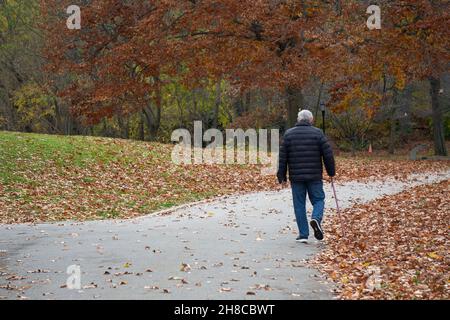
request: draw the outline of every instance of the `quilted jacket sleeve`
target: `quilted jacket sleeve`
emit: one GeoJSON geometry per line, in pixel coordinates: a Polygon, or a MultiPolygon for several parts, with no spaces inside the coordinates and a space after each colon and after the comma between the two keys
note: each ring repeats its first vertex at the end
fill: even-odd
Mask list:
{"type": "Polygon", "coordinates": [[[288,168],[287,158],[288,148],[289,142],[287,138],[286,134],[285,134],[282,140],[282,141],[279,152],[278,166],[277,177],[279,182],[281,183],[285,181],[287,181],[287,166],[288,168]]]}
{"type": "Polygon", "coordinates": [[[327,174],[331,177],[335,176],[335,161],[332,148],[331,147],[325,135],[323,133],[320,139],[320,145],[321,153],[327,174]]]}

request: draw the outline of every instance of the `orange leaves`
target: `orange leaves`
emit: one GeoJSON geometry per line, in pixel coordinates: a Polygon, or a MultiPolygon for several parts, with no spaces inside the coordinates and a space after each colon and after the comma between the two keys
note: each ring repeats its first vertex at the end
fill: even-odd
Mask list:
{"type": "Polygon", "coordinates": [[[381,96],[375,92],[372,91],[365,88],[360,84],[356,82],[349,82],[348,84],[344,83],[336,86],[332,92],[332,100],[335,104],[331,106],[334,112],[339,113],[348,110],[364,110],[366,114],[369,119],[374,115],[375,111],[379,108],[381,101],[381,96]]]}
{"type": "MultiPolygon", "coordinates": [[[[40,141],[50,139],[46,136],[35,135],[15,140],[13,145],[0,145],[0,154],[9,155],[13,165],[5,167],[0,175],[18,177],[16,182],[0,184],[0,223],[34,222],[41,221],[108,219],[115,218],[130,218],[147,214],[153,211],[184,203],[227,194],[256,191],[275,190],[281,188],[273,175],[261,175],[261,165],[191,165],[177,166],[172,164],[171,159],[172,146],[155,143],[147,143],[116,139],[84,137],[53,137],[49,145],[61,145],[61,152],[49,152],[47,156],[30,151],[23,152],[30,157],[20,159],[10,154],[15,150],[27,150],[40,141]],[[83,165],[82,157],[89,155],[88,161],[83,165]],[[27,179],[19,179],[23,174],[27,179]]],[[[387,160],[337,157],[337,181],[384,179],[388,176],[395,176],[402,180],[406,175],[423,171],[441,170],[449,165],[443,162],[387,160]]],[[[362,220],[364,216],[358,212],[352,212],[354,220],[362,220]]],[[[426,196],[423,201],[417,201],[416,206],[427,203],[430,196],[426,196]]],[[[445,192],[438,195],[444,204],[445,192]]]]}
{"type": "Polygon", "coordinates": [[[450,295],[448,288],[448,260],[449,256],[447,248],[449,240],[448,223],[450,181],[416,187],[396,195],[384,197],[367,204],[357,205],[344,211],[344,216],[352,220],[352,228],[345,239],[340,238],[339,230],[333,227],[338,222],[335,214],[325,222],[325,228],[328,232],[327,248],[317,259],[317,266],[327,273],[330,278],[339,284],[338,292],[341,299],[448,299],[450,295]]]}
{"type": "MultiPolygon", "coordinates": [[[[318,1],[305,1],[301,7],[295,2],[270,4],[263,2],[246,1],[204,1],[200,2],[178,1],[167,1],[149,4],[140,2],[124,3],[108,1],[96,2],[83,7],[83,28],[79,33],[56,32],[57,19],[47,29],[47,49],[57,48],[56,52],[48,52],[48,57],[56,69],[74,74],[75,78],[85,76],[94,80],[90,91],[74,85],[75,90],[67,92],[69,98],[76,98],[76,107],[83,115],[92,105],[98,108],[98,104],[118,104],[117,100],[140,100],[156,88],[148,86],[143,90],[136,90],[153,77],[159,77],[164,74],[194,83],[206,78],[218,78],[229,81],[242,87],[282,87],[289,83],[302,83],[309,78],[312,70],[318,71],[315,59],[324,58],[330,43],[330,37],[325,37],[321,27],[326,18],[328,6],[318,1]],[[81,110],[78,105],[86,105],[81,110]]],[[[53,4],[52,10],[58,11],[58,6],[53,4]]],[[[50,7],[51,1],[44,1],[43,7],[48,2],[50,7]]]]}
{"type": "MultiPolygon", "coordinates": [[[[413,79],[439,73],[446,70],[450,55],[448,51],[450,35],[447,27],[449,2],[414,0],[406,2],[392,1],[379,1],[382,12],[382,30],[374,32],[367,29],[364,18],[367,4],[359,1],[341,1],[339,7],[333,2],[315,1],[256,1],[251,0],[233,1],[146,1],[120,2],[109,0],[93,2],[83,7],[83,28],[78,32],[69,32],[61,26],[66,19],[59,19],[55,12],[62,12],[68,2],[56,3],[52,0],[42,0],[42,9],[48,23],[43,26],[47,41],[45,53],[50,62],[50,70],[73,75],[77,77],[86,76],[95,81],[95,91],[78,88],[67,95],[81,104],[94,106],[100,99],[92,99],[93,92],[107,92],[101,87],[116,87],[117,91],[101,95],[101,103],[117,103],[117,99],[126,100],[140,100],[156,88],[142,85],[154,77],[159,77],[163,74],[178,78],[187,83],[196,83],[207,78],[227,80],[240,87],[263,87],[282,88],[293,83],[300,87],[313,76],[329,82],[355,80],[368,86],[380,80],[384,74],[395,77],[395,87],[400,90],[413,79]]],[[[377,105],[372,100],[378,97],[360,97],[365,107],[369,109],[377,105]]],[[[351,101],[346,101],[338,108],[346,108],[351,101]]]]}

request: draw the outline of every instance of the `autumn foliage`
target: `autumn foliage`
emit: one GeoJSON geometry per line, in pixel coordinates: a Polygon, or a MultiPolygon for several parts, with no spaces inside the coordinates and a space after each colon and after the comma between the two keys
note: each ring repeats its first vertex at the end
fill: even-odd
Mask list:
{"type": "Polygon", "coordinates": [[[450,210],[449,203],[446,199],[449,192],[450,181],[447,180],[436,184],[420,186],[392,196],[386,196],[366,204],[357,205],[344,211],[344,216],[348,225],[346,239],[342,238],[337,217],[333,215],[326,225],[329,236],[326,249],[316,259],[317,265],[332,281],[336,282],[339,299],[450,299],[450,293],[448,286],[448,262],[449,256],[447,248],[449,240],[447,214],[450,210]]]}
{"type": "MultiPolygon", "coordinates": [[[[93,1],[83,7],[83,25],[80,31],[67,30],[64,19],[54,17],[70,2],[47,0],[42,2],[42,8],[51,22],[47,28],[47,54],[50,60],[49,70],[60,73],[69,72],[76,76],[62,92],[73,100],[74,113],[94,122],[108,115],[125,113],[141,108],[147,104],[155,104],[159,109],[161,86],[176,79],[192,87],[208,79],[223,79],[242,90],[246,88],[274,88],[283,91],[287,88],[301,88],[307,80],[317,77],[333,86],[343,82],[357,84],[369,92],[384,79],[392,79],[391,87],[402,88],[408,81],[419,78],[436,77],[447,68],[449,57],[448,3],[422,0],[404,1],[378,1],[383,13],[382,30],[369,30],[366,26],[366,3],[359,1],[225,1],[117,1],[113,0],[93,1]]],[[[359,106],[369,109],[379,106],[385,92],[378,90],[378,99],[368,101],[359,106]]],[[[347,94],[355,94],[351,89],[347,94]]]]}
{"type": "MultiPolygon", "coordinates": [[[[192,165],[174,166],[171,161],[172,146],[164,144],[92,137],[66,137],[47,135],[12,133],[0,133],[0,223],[40,222],[47,221],[106,219],[119,218],[127,219],[148,214],[152,212],[185,203],[219,196],[247,192],[270,190],[280,190],[281,187],[273,176],[262,174],[263,165],[192,165]]],[[[366,160],[362,158],[338,158],[338,181],[367,181],[384,179],[388,176],[393,176],[397,179],[405,179],[410,173],[439,171],[448,168],[448,163],[421,161],[399,161],[383,159],[366,160]]]]}

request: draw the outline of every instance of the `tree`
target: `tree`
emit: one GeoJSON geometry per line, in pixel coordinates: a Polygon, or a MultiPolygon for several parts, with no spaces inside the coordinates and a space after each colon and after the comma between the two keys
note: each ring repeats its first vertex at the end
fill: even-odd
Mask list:
{"type": "Polygon", "coordinates": [[[430,76],[429,80],[430,84],[430,94],[432,102],[432,112],[433,128],[434,144],[435,154],[441,156],[447,156],[448,153],[445,142],[444,126],[443,121],[443,114],[441,104],[439,98],[441,88],[441,84],[440,79],[430,76]]]}
{"type": "Polygon", "coordinates": [[[446,155],[445,143],[443,129],[443,117],[439,97],[440,86],[439,79],[448,69],[448,62],[450,58],[450,36],[448,26],[450,3],[446,1],[410,0],[412,1],[377,1],[382,9],[383,21],[381,30],[367,31],[352,12],[359,12],[367,3],[352,1],[341,3],[341,21],[335,23],[342,25],[342,29],[338,34],[344,46],[338,48],[343,51],[337,58],[335,62],[351,80],[366,84],[369,91],[380,87],[371,85],[387,78],[394,78],[395,80],[390,92],[383,89],[381,104],[391,103],[393,95],[396,91],[404,89],[407,84],[417,80],[426,80],[430,82],[431,105],[433,112],[433,132],[436,155],[446,155]]]}
{"type": "Polygon", "coordinates": [[[17,117],[15,109],[12,103],[14,95],[14,91],[27,84],[27,82],[35,79],[39,79],[39,71],[43,61],[38,53],[38,49],[42,42],[37,27],[37,22],[39,19],[39,7],[36,2],[27,2],[12,0],[5,0],[0,2],[0,117],[3,116],[5,129],[9,130],[13,130],[17,129],[17,117]]]}
{"type": "MultiPolygon", "coordinates": [[[[283,93],[286,98],[286,117],[289,125],[293,125],[298,110],[304,103],[303,88],[312,77],[329,86],[349,81],[369,95],[378,95],[378,102],[361,105],[367,115],[380,106],[390,104],[394,90],[402,90],[406,84],[418,79],[437,77],[445,70],[448,62],[449,32],[445,26],[448,19],[448,3],[421,0],[403,1],[378,1],[382,8],[383,22],[381,30],[368,30],[364,15],[369,1],[320,1],[316,0],[256,1],[207,0],[201,1],[174,0],[152,1],[87,1],[83,9],[83,25],[80,31],[65,29],[65,18],[58,15],[70,1],[42,0],[42,9],[49,22],[46,26],[46,54],[50,62],[50,70],[71,75],[72,84],[60,92],[72,102],[74,114],[90,123],[98,123],[103,118],[143,111],[149,131],[154,138],[159,129],[164,100],[162,91],[174,81],[191,90],[205,87],[210,83],[224,82],[247,97],[236,101],[240,113],[245,113],[250,90],[257,88],[283,93]],[[387,78],[396,79],[391,90],[386,90],[382,82],[387,78]]],[[[441,117],[437,111],[434,126],[440,128],[441,117]]],[[[216,89],[216,107],[219,93],[216,89]]],[[[440,138],[436,132],[435,140],[440,138]]]]}
{"type": "MultiPolygon", "coordinates": [[[[332,5],[318,1],[304,1],[301,6],[295,1],[278,2],[230,1],[169,1],[147,2],[133,1],[125,3],[109,0],[90,4],[83,8],[83,29],[78,32],[67,30],[61,33],[63,23],[57,19],[47,29],[47,51],[54,71],[70,72],[76,75],[75,83],[64,92],[76,106],[76,114],[86,116],[91,121],[95,122],[115,112],[111,105],[118,103],[117,97],[133,102],[134,110],[143,109],[151,126],[158,121],[161,108],[158,97],[161,85],[166,85],[169,78],[177,77],[188,87],[193,88],[211,80],[217,83],[223,80],[243,91],[250,88],[278,88],[296,99],[288,99],[289,119],[301,105],[301,87],[319,60],[326,58],[327,42],[331,39],[321,27],[327,18],[324,14],[332,5]],[[153,105],[153,112],[145,111],[153,105]]],[[[55,6],[53,1],[44,1],[43,7],[47,13],[61,12],[61,5],[55,6]]]]}

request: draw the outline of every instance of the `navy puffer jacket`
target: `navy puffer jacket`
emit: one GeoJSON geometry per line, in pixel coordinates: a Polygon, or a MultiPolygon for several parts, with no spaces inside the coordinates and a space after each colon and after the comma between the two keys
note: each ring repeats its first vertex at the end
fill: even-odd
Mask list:
{"type": "Polygon", "coordinates": [[[323,171],[322,160],[325,165],[326,170],[329,176],[333,177],[335,174],[335,162],[332,149],[327,140],[322,130],[313,126],[307,121],[301,121],[294,127],[286,131],[280,148],[278,170],[277,175],[279,182],[286,181],[286,175],[288,167],[289,169],[289,178],[291,182],[315,181],[322,180],[323,171]]]}

